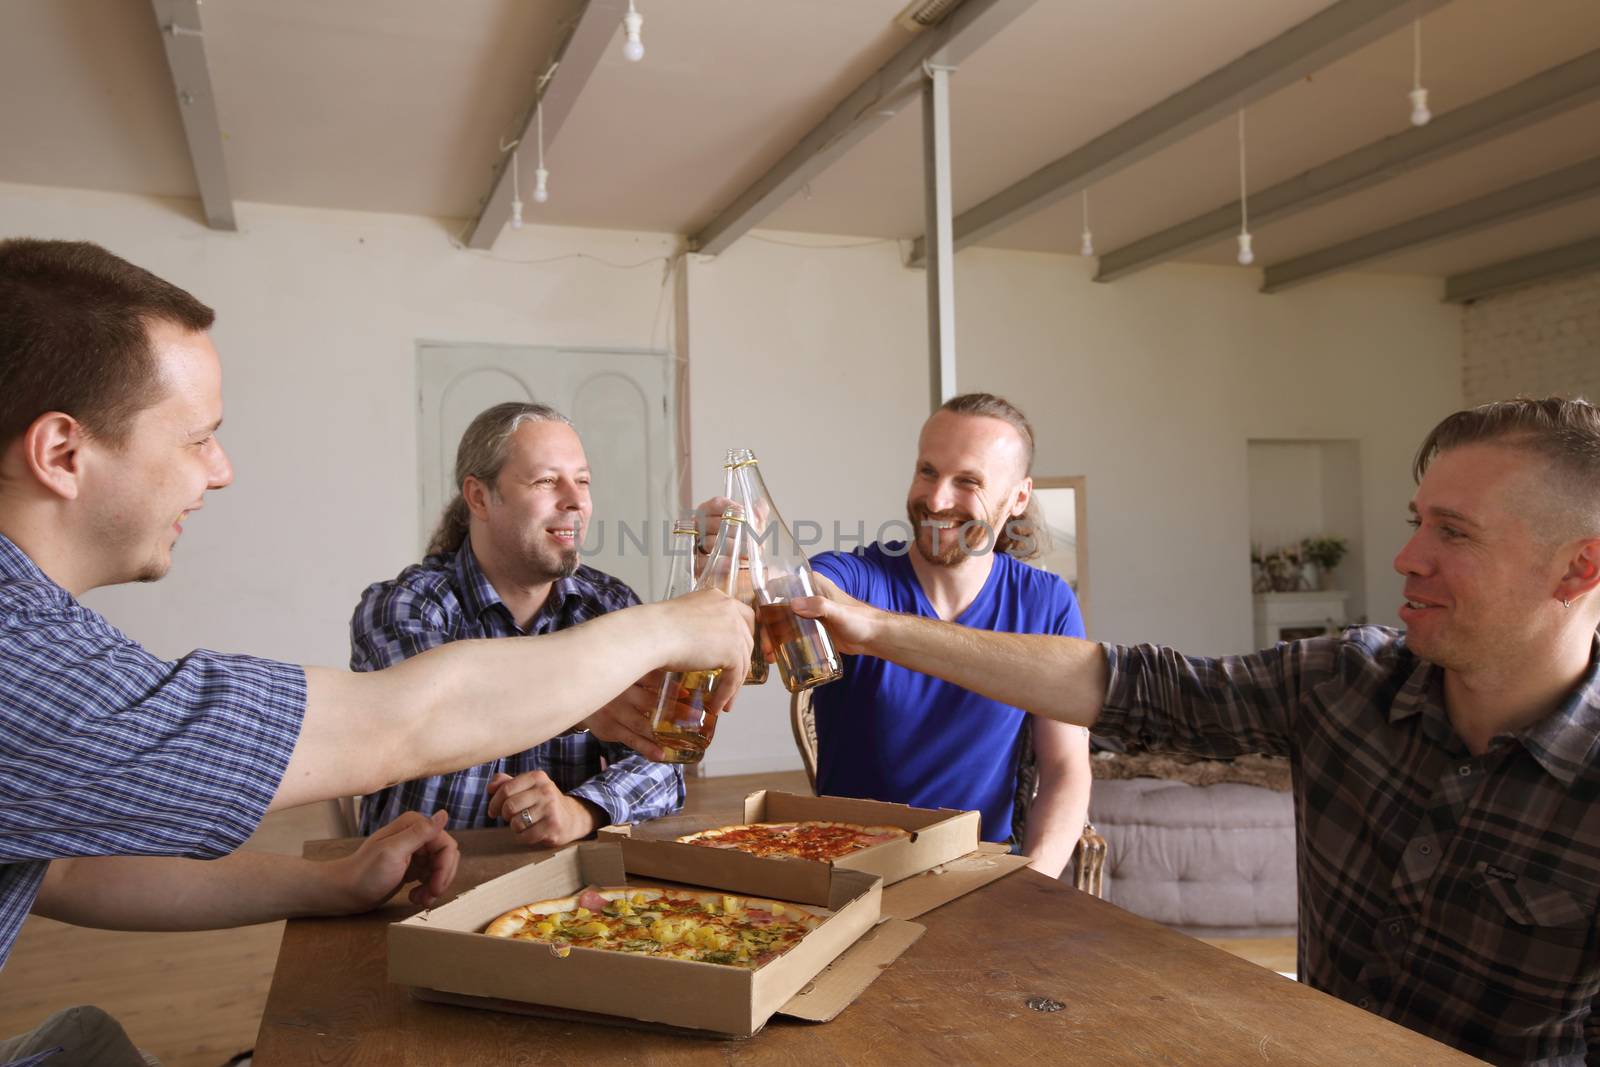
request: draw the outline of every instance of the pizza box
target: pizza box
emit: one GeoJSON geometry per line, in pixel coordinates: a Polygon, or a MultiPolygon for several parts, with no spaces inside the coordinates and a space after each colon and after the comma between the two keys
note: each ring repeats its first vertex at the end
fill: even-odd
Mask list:
{"type": "MultiPolygon", "coordinates": [[[[546,944],[490,937],[478,932],[498,915],[530,901],[569,895],[589,885],[654,882],[624,868],[624,855],[616,840],[571,845],[469,890],[452,901],[389,926],[387,975],[392,983],[414,987],[419,996],[489,1007],[520,1006],[538,1014],[554,1009],[576,1018],[599,1017],[614,1024],[664,1026],[729,1037],[749,1037],[780,1009],[821,1022],[844,1008],[883,966],[898,956],[922,930],[916,924],[895,922],[864,944],[866,951],[828,975],[821,973],[879,923],[882,881],[876,875],[840,871],[826,905],[834,914],[789,952],[757,970],[578,948],[561,958],[546,944]]],[[[697,878],[688,884],[720,889],[730,888],[697,878]]]]}
{"type": "Polygon", "coordinates": [[[918,808],[885,802],[760,790],[745,798],[743,823],[815,820],[898,826],[911,832],[911,837],[875,845],[830,862],[782,857],[760,857],[734,850],[679,843],[672,839],[708,827],[702,818],[694,826],[680,816],[637,825],[603,828],[601,837],[621,840],[629,870],[679,881],[685,869],[703,873],[709,884],[752,895],[824,905],[831,897],[835,872],[846,871],[879,875],[887,886],[968,855],[979,848],[980,812],[918,808]]]}

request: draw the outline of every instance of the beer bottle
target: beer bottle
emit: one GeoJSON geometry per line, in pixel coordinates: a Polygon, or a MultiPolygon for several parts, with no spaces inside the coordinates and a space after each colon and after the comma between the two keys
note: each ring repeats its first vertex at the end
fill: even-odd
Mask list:
{"type": "Polygon", "coordinates": [[[696,547],[698,543],[699,526],[696,514],[692,511],[684,511],[678,516],[673,525],[667,553],[668,559],[668,576],[660,601],[670,600],[693,591],[695,587],[694,563],[697,557],[696,547]]]}
{"type": "Polygon", "coordinates": [[[834,680],[842,675],[841,663],[824,628],[817,620],[797,616],[790,605],[792,598],[815,595],[816,585],[807,556],[783,520],[766,486],[753,451],[741,448],[728,453],[731,488],[729,497],[741,505],[748,524],[748,536],[757,621],[787,689],[793,694],[834,680]]]}
{"type": "MultiPolygon", "coordinates": [[[[706,709],[705,702],[714,689],[720,670],[667,672],[652,719],[652,735],[664,754],[661,762],[690,764],[700,761],[714,734],[718,716],[706,709]]],[[[694,589],[716,588],[731,596],[737,596],[738,569],[746,533],[743,509],[734,504],[724,511],[715,546],[694,589]]],[[[697,536],[691,526],[690,537],[697,536]]]]}
{"type": "MultiPolygon", "coordinates": [[[[755,610],[758,606],[755,599],[751,573],[752,553],[760,551],[750,538],[746,537],[744,541],[744,551],[739,561],[738,591],[737,598],[755,610]]],[[[764,684],[768,678],[769,666],[763,649],[762,628],[758,622],[755,628],[751,665],[744,684],[749,685],[764,684]]],[[[739,459],[748,450],[728,450],[725,466],[725,496],[736,500],[737,481],[736,472],[739,459]]]]}

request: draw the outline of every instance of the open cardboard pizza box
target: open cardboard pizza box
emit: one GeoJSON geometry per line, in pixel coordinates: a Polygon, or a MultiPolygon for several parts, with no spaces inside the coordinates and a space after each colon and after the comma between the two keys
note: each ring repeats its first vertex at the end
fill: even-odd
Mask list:
{"type": "MultiPolygon", "coordinates": [[[[743,823],[817,820],[903,827],[911,836],[875,845],[830,862],[781,857],[761,857],[733,850],[678,843],[673,838],[707,827],[671,817],[633,826],[607,827],[600,831],[601,838],[622,838],[625,861],[631,871],[666,878],[677,878],[684,862],[714,881],[707,882],[748,894],[825,905],[832,895],[835,873],[847,871],[879,875],[887,886],[978,854],[981,813],[948,809],[926,809],[884,802],[763,790],[752,793],[745,799],[743,823]]],[[[984,883],[978,882],[937,902],[942,903],[984,883]]],[[[974,858],[984,871],[1002,865],[974,858]]],[[[898,910],[885,912],[903,918],[913,917],[898,910]]],[[[894,890],[885,889],[885,902],[894,890]]]]}
{"type": "MultiPolygon", "coordinates": [[[[491,937],[478,932],[494,918],[525,903],[568,895],[590,885],[663,882],[626,869],[618,841],[581,843],[552,853],[388,928],[388,981],[413,987],[418,996],[466,1005],[621,1024],[682,1028],[714,1036],[745,1037],[757,1032],[775,1012],[819,1022],[834,1017],[924,931],[918,924],[895,920],[880,924],[881,878],[860,872],[839,872],[825,906],[834,913],[787,953],[756,970],[577,948],[560,958],[548,944],[491,937]]],[[[680,864],[678,882],[729,890],[680,864]]]]}

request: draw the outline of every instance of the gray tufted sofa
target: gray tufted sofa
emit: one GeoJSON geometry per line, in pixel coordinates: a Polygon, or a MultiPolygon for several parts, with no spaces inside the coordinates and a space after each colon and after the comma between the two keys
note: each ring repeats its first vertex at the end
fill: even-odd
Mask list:
{"type": "MultiPolygon", "coordinates": [[[[1102,777],[1105,761],[1150,758],[1096,756],[1096,778],[1091,796],[1090,820],[1107,842],[1103,896],[1113,904],[1197,937],[1228,938],[1293,936],[1296,929],[1295,840],[1292,794],[1287,791],[1287,770],[1281,771],[1281,788],[1230,781],[1199,785],[1170,778],[1120,776],[1135,772],[1124,765],[1115,777],[1102,777]]],[[[1230,773],[1227,765],[1205,764],[1222,771],[1201,778],[1241,777],[1230,773]]],[[[1193,768],[1162,767],[1176,776],[1194,779],[1193,768]]]]}

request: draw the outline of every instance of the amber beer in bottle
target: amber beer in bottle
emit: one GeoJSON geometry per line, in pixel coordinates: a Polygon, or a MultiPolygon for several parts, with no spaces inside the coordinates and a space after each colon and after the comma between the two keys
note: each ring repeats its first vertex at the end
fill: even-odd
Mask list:
{"type": "Polygon", "coordinates": [[[771,650],[785,687],[793,694],[838,678],[842,673],[841,664],[826,631],[817,620],[797,616],[790,605],[793,598],[813,595],[817,587],[807,557],[780,515],[766,487],[753,451],[745,449],[729,451],[730,498],[740,504],[749,523],[747,555],[750,559],[758,627],[771,650]]]}
{"type": "MultiPolygon", "coordinates": [[[[755,596],[752,575],[752,553],[759,551],[758,546],[747,536],[744,540],[744,550],[739,561],[738,590],[735,597],[755,610],[758,606],[755,596]]],[[[769,665],[763,649],[762,629],[759,620],[756,625],[750,670],[745,679],[744,685],[765,684],[769,673],[769,665]]],[[[743,450],[728,450],[725,466],[725,495],[730,499],[736,499],[738,462],[743,450]]]]}
{"type": "MultiPolygon", "coordinates": [[[[687,764],[699,762],[713,737],[718,716],[706,709],[705,704],[715,686],[720,670],[687,672],[670,672],[666,675],[652,720],[653,738],[663,751],[662,762],[687,764]]],[[[735,506],[724,511],[716,545],[694,589],[718,588],[732,597],[737,595],[738,564],[746,534],[742,509],[735,506]]]]}

